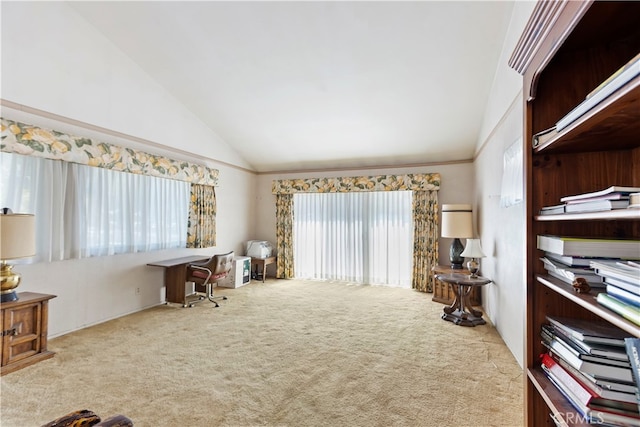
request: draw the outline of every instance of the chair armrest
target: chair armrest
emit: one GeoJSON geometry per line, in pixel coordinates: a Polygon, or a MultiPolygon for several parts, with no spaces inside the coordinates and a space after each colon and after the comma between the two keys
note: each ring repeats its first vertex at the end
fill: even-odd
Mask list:
{"type": "Polygon", "coordinates": [[[199,261],[195,261],[188,264],[188,266],[193,266],[191,265],[198,266],[205,266],[212,260],[210,259],[206,259],[199,261]]]}
{"type": "Polygon", "coordinates": [[[211,270],[205,267],[200,266],[192,264],[191,264],[186,267],[192,269],[205,271],[209,273],[210,274],[212,273],[211,270]]]}

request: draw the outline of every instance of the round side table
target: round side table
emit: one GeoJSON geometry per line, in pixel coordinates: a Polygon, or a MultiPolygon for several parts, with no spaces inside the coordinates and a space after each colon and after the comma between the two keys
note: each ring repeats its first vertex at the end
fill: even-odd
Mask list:
{"type": "Polygon", "coordinates": [[[473,326],[486,324],[486,322],[482,317],[482,312],[474,309],[471,305],[469,298],[471,292],[474,287],[489,284],[492,280],[479,276],[473,279],[468,275],[456,273],[451,273],[447,274],[440,274],[436,275],[437,279],[450,285],[456,297],[450,306],[444,307],[443,312],[442,319],[452,322],[457,325],[468,326],[473,326]]]}

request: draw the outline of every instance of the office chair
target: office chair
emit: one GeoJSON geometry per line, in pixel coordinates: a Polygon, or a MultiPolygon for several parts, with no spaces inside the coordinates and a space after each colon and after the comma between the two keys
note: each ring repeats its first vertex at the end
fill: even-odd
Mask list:
{"type": "MultiPolygon", "coordinates": [[[[206,296],[216,307],[220,307],[216,299],[220,299],[227,300],[226,296],[213,296],[213,284],[224,278],[228,275],[232,268],[234,256],[234,251],[228,252],[230,253],[213,255],[212,257],[205,261],[198,262],[187,265],[187,274],[186,281],[195,283],[206,288],[206,296]]],[[[201,296],[198,300],[192,301],[183,305],[191,307],[197,302],[205,299],[201,296]]]]}

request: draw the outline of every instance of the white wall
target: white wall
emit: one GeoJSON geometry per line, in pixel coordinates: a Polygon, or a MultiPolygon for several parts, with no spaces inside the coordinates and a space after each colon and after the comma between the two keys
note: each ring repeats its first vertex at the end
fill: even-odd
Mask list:
{"type": "MultiPolygon", "coordinates": [[[[438,195],[439,204],[450,203],[472,203],[473,185],[473,163],[467,162],[454,164],[447,164],[408,168],[359,169],[321,172],[268,174],[259,174],[257,181],[256,219],[255,230],[256,234],[254,238],[260,240],[268,240],[275,243],[275,195],[271,193],[273,180],[282,179],[328,177],[368,176],[388,174],[423,173],[441,173],[441,188],[438,195]]],[[[441,238],[439,244],[440,249],[439,254],[440,263],[445,265],[449,264],[448,257],[448,249],[452,240],[441,238]]]]}
{"type": "Polygon", "coordinates": [[[148,151],[200,163],[220,170],[219,185],[216,189],[218,211],[217,220],[217,247],[200,250],[181,249],[17,266],[15,270],[23,275],[19,290],[50,293],[58,296],[50,302],[49,335],[56,336],[157,304],[164,300],[163,269],[149,266],[145,263],[194,254],[211,254],[230,250],[241,251],[243,242],[254,235],[253,223],[255,174],[244,169],[248,166],[237,153],[143,72],[132,61],[113,46],[63,2],[2,2],[2,99],[11,102],[12,108],[2,107],[2,115],[7,118],[148,151]],[[177,153],[170,149],[178,140],[182,149],[197,154],[177,153]],[[106,133],[95,130],[94,125],[107,129],[106,133]],[[134,137],[114,136],[112,131],[134,137]],[[147,146],[137,138],[152,141],[147,146]],[[75,120],[92,126],[76,125],[75,120]],[[217,163],[222,161],[238,167],[217,163]]]}
{"type": "Polygon", "coordinates": [[[245,167],[251,168],[233,149],[143,71],[130,59],[82,18],[65,2],[2,2],[1,18],[2,99],[161,144],[170,147],[178,145],[187,152],[245,167]]]}
{"type": "Polygon", "coordinates": [[[525,266],[525,249],[524,245],[525,223],[525,212],[523,203],[508,207],[501,207],[500,202],[504,151],[515,141],[522,141],[523,121],[522,77],[508,66],[508,61],[536,2],[515,2],[510,26],[496,71],[494,82],[487,106],[482,130],[478,143],[478,152],[475,162],[475,188],[474,203],[479,234],[486,257],[481,262],[482,275],[492,278],[493,284],[483,287],[483,306],[487,314],[520,365],[524,364],[525,266]]]}

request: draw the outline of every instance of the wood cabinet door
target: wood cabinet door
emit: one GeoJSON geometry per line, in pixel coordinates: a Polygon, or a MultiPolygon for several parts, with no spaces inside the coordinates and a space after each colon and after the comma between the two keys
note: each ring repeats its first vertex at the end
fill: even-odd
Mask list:
{"type": "Polygon", "coordinates": [[[42,305],[40,302],[3,310],[2,323],[3,323],[2,366],[4,366],[32,356],[38,353],[41,348],[41,333],[42,305]]]}

